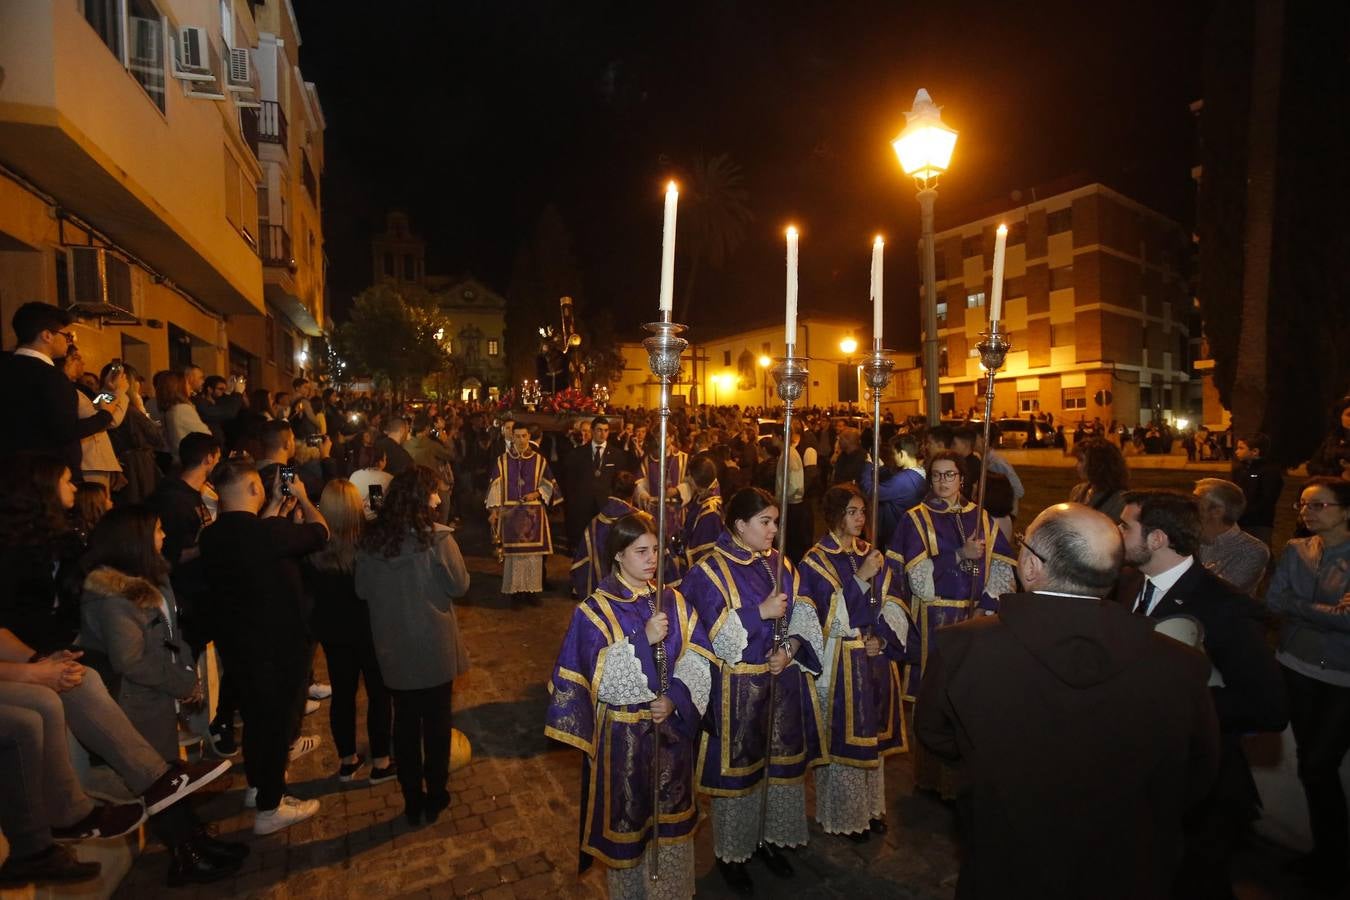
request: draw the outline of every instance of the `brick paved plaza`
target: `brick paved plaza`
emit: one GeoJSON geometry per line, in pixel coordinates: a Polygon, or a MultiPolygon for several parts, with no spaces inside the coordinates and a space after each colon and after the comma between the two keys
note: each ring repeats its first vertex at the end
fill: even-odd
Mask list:
{"type": "MultiPolygon", "coordinates": [[[[318,817],[275,835],[255,839],[251,832],[252,812],[242,809],[243,774],[237,766],[230,790],[206,801],[201,810],[224,837],[248,841],[253,849],[238,877],[202,889],[165,890],[167,856],[153,843],[141,855],[115,896],[327,898],[468,897],[488,899],[605,897],[604,873],[598,867],[577,879],[577,798],[580,774],[579,752],[544,739],[545,684],[573,604],[563,591],[565,563],[556,555],[549,565],[550,590],[537,604],[511,610],[499,595],[496,567],[472,526],[462,536],[475,584],[457,611],[475,667],[455,683],[455,724],[473,741],[473,762],[452,776],[453,805],[437,824],[411,830],[404,821],[397,783],[340,785],[335,776],[338,766],[327,723],[328,704],[306,720],[306,732],[320,736],[323,746],[291,767],[290,780],[295,795],[323,800],[318,817]]],[[[860,846],[822,833],[813,821],[810,846],[791,856],[799,874],[793,882],[779,882],[759,863],[751,867],[761,897],[787,890],[799,897],[951,898],[957,869],[951,812],[934,797],[913,794],[908,756],[891,757],[887,770],[889,835],[860,846]]],[[[1245,899],[1293,896],[1272,886],[1275,852],[1258,847],[1237,892],[1245,899]]],[[[1029,515],[1065,495],[1073,471],[1039,470],[1027,474],[1029,515]]],[[[710,825],[705,821],[698,836],[699,897],[730,897],[714,867],[710,825]]],[[[1195,473],[1148,473],[1148,480],[1187,485],[1195,473]]],[[[364,744],[364,721],[358,727],[359,743],[364,744]]]]}

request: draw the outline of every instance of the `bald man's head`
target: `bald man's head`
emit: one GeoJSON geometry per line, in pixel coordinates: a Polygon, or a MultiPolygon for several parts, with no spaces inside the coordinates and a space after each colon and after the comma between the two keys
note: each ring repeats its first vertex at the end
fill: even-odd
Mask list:
{"type": "Polygon", "coordinates": [[[1026,547],[1021,554],[1021,574],[1024,585],[1030,590],[1042,590],[1105,597],[1114,587],[1123,559],[1123,544],[1117,525],[1102,513],[1083,505],[1064,502],[1046,509],[1032,522],[1025,536],[1026,547]]]}

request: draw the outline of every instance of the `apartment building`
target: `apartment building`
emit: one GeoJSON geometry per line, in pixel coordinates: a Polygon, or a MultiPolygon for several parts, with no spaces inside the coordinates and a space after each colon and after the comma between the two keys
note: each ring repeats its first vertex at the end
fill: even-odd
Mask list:
{"type": "Polygon", "coordinates": [[[945,412],[983,411],[983,372],[976,347],[987,324],[995,231],[1000,222],[1009,225],[1004,294],[1004,318],[1013,348],[995,383],[995,415],[1023,416],[1043,412],[1064,420],[1098,417],[1131,425],[1189,415],[1193,396],[1191,366],[1194,299],[1181,267],[1189,240],[1179,224],[1101,184],[1089,184],[945,230],[936,235],[940,391],[945,412]]]}
{"type": "Polygon", "coordinates": [[[120,357],[146,373],[191,362],[210,372],[246,375],[254,386],[279,387],[301,373],[313,374],[325,326],[323,246],[319,184],[323,163],[323,119],[314,85],[304,81],[298,69],[299,32],[288,0],[12,0],[0,5],[0,313],[5,348],[15,345],[8,323],[17,305],[37,299],[72,309],[79,345],[92,366],[120,357]]]}

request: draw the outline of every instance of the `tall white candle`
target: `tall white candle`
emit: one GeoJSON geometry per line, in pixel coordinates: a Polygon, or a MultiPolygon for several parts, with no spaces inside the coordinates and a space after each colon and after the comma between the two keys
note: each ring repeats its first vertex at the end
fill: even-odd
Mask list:
{"type": "Polygon", "coordinates": [[[786,306],[785,341],[788,346],[795,346],[798,293],[798,233],[796,227],[788,227],[786,234],[787,239],[786,306]]]}
{"type": "Polygon", "coordinates": [[[884,243],[882,236],[877,236],[874,241],[872,258],[871,281],[871,298],[873,305],[873,338],[875,346],[880,346],[883,335],[883,265],[884,243]]]}
{"type": "Polygon", "coordinates": [[[678,192],[676,182],[672,181],[667,184],[664,214],[661,276],[659,302],[660,312],[669,313],[673,308],[673,289],[676,223],[677,214],[678,192]]]}
{"type": "Polygon", "coordinates": [[[990,323],[1001,321],[1002,315],[1002,302],[1006,248],[1008,229],[1004,223],[997,228],[993,266],[990,314],[990,323]]]}

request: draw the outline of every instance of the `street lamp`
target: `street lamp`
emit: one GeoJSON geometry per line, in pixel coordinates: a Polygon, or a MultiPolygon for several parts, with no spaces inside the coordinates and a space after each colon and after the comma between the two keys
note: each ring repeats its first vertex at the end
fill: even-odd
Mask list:
{"type": "Polygon", "coordinates": [[[772,363],[772,359],[767,355],[762,354],[758,358],[758,364],[762,370],[761,379],[764,395],[762,410],[766,415],[769,404],[769,375],[768,371],[772,363]]]}
{"type": "Polygon", "coordinates": [[[840,347],[841,352],[847,357],[851,357],[857,349],[858,344],[855,338],[850,335],[841,340],[840,347]]]}
{"type": "Polygon", "coordinates": [[[903,171],[916,180],[921,213],[924,280],[923,331],[923,367],[925,383],[925,403],[929,426],[938,424],[940,416],[940,401],[938,377],[938,353],[934,215],[937,178],[948,168],[958,132],[943,124],[939,108],[923,88],[917,92],[911,111],[906,112],[907,126],[892,143],[903,171]]]}
{"type": "MultiPolygon", "coordinates": [[[[851,371],[855,382],[853,392],[848,402],[849,402],[850,408],[855,401],[857,396],[857,387],[858,371],[854,366],[852,359],[853,354],[858,350],[858,342],[850,333],[840,341],[839,348],[846,358],[846,368],[851,371]]],[[[843,398],[839,397],[841,403],[843,398]]]]}

